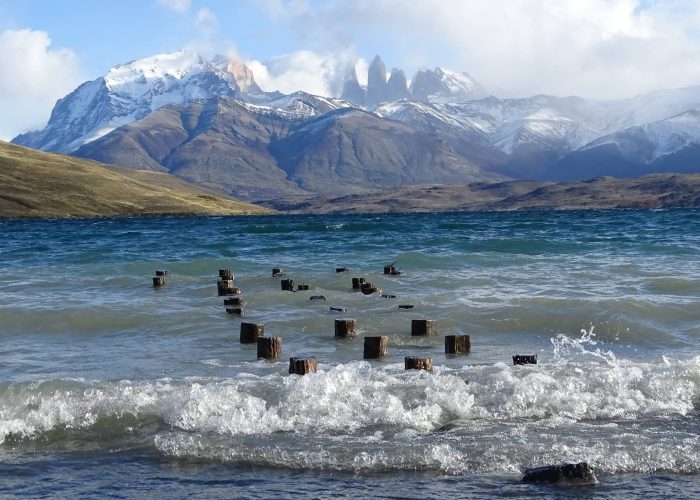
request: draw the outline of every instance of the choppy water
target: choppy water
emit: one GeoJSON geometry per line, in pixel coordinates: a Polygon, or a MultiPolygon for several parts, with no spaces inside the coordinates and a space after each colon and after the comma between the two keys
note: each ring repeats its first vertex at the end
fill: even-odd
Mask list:
{"type": "Polygon", "coordinates": [[[85,496],[317,497],[592,496],[700,496],[700,211],[593,211],[589,212],[191,218],[0,222],[0,495],[85,496]],[[283,359],[278,362],[256,361],[255,348],[238,343],[240,319],[226,313],[216,291],[217,270],[230,267],[246,301],[244,321],[264,322],[266,334],[283,337],[283,359]],[[519,484],[524,467],[585,459],[597,470],[601,485],[584,489],[519,484]],[[390,357],[381,361],[362,361],[364,335],[389,335],[390,357]],[[473,354],[446,358],[443,334],[470,333],[473,354]],[[287,374],[289,356],[316,355],[320,371],[304,377],[287,374]],[[283,267],[290,277],[314,285],[310,292],[283,293],[271,267],[283,267]],[[398,299],[365,296],[351,290],[351,277],[362,275],[398,299]],[[332,321],[340,316],[358,319],[359,337],[336,341],[332,321]],[[437,319],[440,335],[428,338],[410,337],[410,322],[414,318],[437,319]],[[432,356],[434,373],[403,370],[404,355],[432,356]],[[539,365],[511,366],[512,354],[539,354],[539,365]],[[172,272],[163,289],[151,288],[151,277],[157,268],[172,272]],[[383,276],[383,265],[393,262],[406,274],[396,277],[383,276]],[[329,311],[331,304],[349,308],[343,315],[329,311]],[[309,295],[327,295],[328,302],[309,301],[309,295]],[[412,310],[398,310],[402,303],[415,304],[412,310]],[[339,266],[350,267],[350,273],[334,273],[339,266]]]}

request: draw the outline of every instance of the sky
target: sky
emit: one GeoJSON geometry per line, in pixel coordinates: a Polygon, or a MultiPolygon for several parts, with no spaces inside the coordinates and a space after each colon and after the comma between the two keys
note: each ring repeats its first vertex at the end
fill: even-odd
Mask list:
{"type": "Polygon", "coordinates": [[[189,48],[210,56],[218,52],[239,58],[250,66],[263,90],[304,91],[327,95],[338,95],[347,64],[356,64],[360,81],[366,80],[365,67],[379,53],[388,68],[401,67],[410,78],[419,69],[439,66],[468,73],[499,97],[525,97],[538,94],[573,95],[597,99],[627,98],[658,89],[700,85],[700,0],[325,0],[0,0],[0,139],[7,140],[23,132],[44,126],[56,101],[85,81],[101,77],[113,66],[146,56],[189,48]]]}

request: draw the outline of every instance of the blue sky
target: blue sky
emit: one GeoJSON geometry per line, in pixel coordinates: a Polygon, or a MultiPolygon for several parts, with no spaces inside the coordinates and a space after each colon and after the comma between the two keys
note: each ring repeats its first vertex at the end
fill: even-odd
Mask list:
{"type": "Polygon", "coordinates": [[[604,99],[625,97],[658,89],[700,84],[700,0],[560,0],[552,3],[539,0],[355,0],[351,2],[336,0],[118,0],[0,0],[0,139],[44,125],[55,102],[84,80],[98,78],[115,65],[142,57],[189,47],[207,53],[235,53],[254,68],[256,79],[267,90],[304,90],[331,95],[339,90],[340,68],[353,61],[361,71],[375,54],[381,54],[388,68],[403,67],[410,79],[417,68],[441,66],[469,73],[500,97],[523,96],[543,93],[604,99]]]}

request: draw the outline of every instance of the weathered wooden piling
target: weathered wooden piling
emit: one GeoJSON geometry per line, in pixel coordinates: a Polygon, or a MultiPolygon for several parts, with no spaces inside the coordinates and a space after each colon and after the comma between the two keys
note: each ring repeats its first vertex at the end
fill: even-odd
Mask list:
{"type": "Polygon", "coordinates": [[[153,286],[157,288],[165,285],[165,276],[156,276],[152,278],[153,286]]]}
{"type": "Polygon", "coordinates": [[[362,284],[361,285],[361,292],[365,295],[370,295],[376,293],[381,293],[381,289],[378,288],[372,284],[367,282],[362,284]]]}
{"type": "Polygon", "coordinates": [[[239,295],[239,297],[242,293],[241,288],[233,287],[235,288],[229,289],[230,293],[225,294],[227,295],[239,295]]]}
{"type": "Polygon", "coordinates": [[[333,312],[347,312],[347,308],[346,308],[339,306],[330,306],[330,311],[333,312]]]}
{"type": "Polygon", "coordinates": [[[309,300],[315,300],[326,301],[327,299],[325,295],[313,295],[309,297],[309,300]]]}
{"type": "Polygon", "coordinates": [[[365,278],[361,277],[355,277],[353,278],[352,279],[352,286],[353,290],[360,290],[363,283],[365,283],[365,278]]]}
{"type": "Polygon", "coordinates": [[[356,319],[335,319],[335,338],[346,338],[354,336],[356,333],[356,319]]]}
{"type": "Polygon", "coordinates": [[[236,297],[232,297],[225,299],[224,300],[224,305],[227,306],[239,306],[243,305],[243,298],[239,296],[234,296],[236,297]]]}
{"type": "Polygon", "coordinates": [[[437,335],[437,324],[436,320],[414,319],[411,324],[411,335],[414,336],[437,335]]]}
{"type": "Polygon", "coordinates": [[[346,267],[337,267],[335,270],[336,273],[348,272],[350,270],[346,267]]]}
{"type": "Polygon", "coordinates": [[[514,365],[537,364],[537,354],[532,355],[513,355],[512,357],[514,365]]]}
{"type": "Polygon", "coordinates": [[[233,314],[237,315],[242,316],[244,315],[243,310],[243,308],[239,307],[226,307],[226,312],[229,314],[233,314]]]}
{"type": "Polygon", "coordinates": [[[311,373],[315,373],[317,370],[317,359],[312,357],[310,358],[299,358],[291,357],[289,367],[289,373],[303,375],[311,373]]]}
{"type": "Polygon", "coordinates": [[[388,265],[384,266],[384,274],[386,275],[390,275],[394,276],[402,274],[401,272],[397,270],[393,263],[392,265],[388,265]]]}
{"type": "Polygon", "coordinates": [[[405,370],[414,369],[432,371],[432,358],[423,358],[419,357],[407,356],[405,359],[405,370]]]}
{"type": "Polygon", "coordinates": [[[228,269],[220,269],[219,272],[219,277],[226,280],[233,280],[234,278],[233,274],[231,270],[227,268],[228,269]]]}
{"type": "Polygon", "coordinates": [[[401,304],[397,307],[400,309],[410,309],[414,308],[414,305],[410,304],[401,304]]]}
{"type": "Polygon", "coordinates": [[[308,284],[302,283],[297,286],[297,291],[307,291],[311,289],[311,286],[308,284]]]}
{"type": "Polygon", "coordinates": [[[217,282],[218,295],[221,296],[230,295],[234,295],[233,290],[234,290],[233,285],[233,279],[219,279],[217,282]]]}
{"type": "Polygon", "coordinates": [[[273,277],[277,277],[284,276],[284,272],[283,269],[279,268],[273,268],[272,271],[272,275],[273,277]]]}
{"type": "Polygon", "coordinates": [[[577,464],[571,464],[551,465],[526,469],[523,475],[522,482],[527,483],[554,483],[563,482],[571,484],[584,485],[594,485],[598,483],[594,470],[585,462],[581,462],[577,464]]]}
{"type": "Polygon", "coordinates": [[[364,359],[373,359],[389,355],[388,354],[388,336],[371,336],[364,338],[364,359]]]}
{"type": "Polygon", "coordinates": [[[294,291],[294,280],[292,279],[284,279],[280,281],[281,285],[281,289],[284,291],[294,291]]]}
{"type": "Polygon", "coordinates": [[[465,334],[459,335],[449,335],[445,336],[445,354],[466,354],[470,353],[471,349],[471,345],[470,336],[465,334]]]}
{"type": "Polygon", "coordinates": [[[242,322],[240,326],[240,343],[245,344],[256,343],[258,338],[259,337],[264,335],[264,324],[260,323],[260,324],[246,322],[242,322]]]}
{"type": "Polygon", "coordinates": [[[156,276],[161,277],[166,276],[170,274],[169,271],[165,270],[156,270],[155,273],[156,276]]]}
{"type": "Polygon", "coordinates": [[[259,336],[257,339],[257,359],[276,359],[281,357],[282,347],[282,337],[271,337],[259,336]]]}
{"type": "Polygon", "coordinates": [[[397,296],[396,295],[388,294],[384,294],[383,293],[382,298],[391,299],[397,298],[397,296]]]}

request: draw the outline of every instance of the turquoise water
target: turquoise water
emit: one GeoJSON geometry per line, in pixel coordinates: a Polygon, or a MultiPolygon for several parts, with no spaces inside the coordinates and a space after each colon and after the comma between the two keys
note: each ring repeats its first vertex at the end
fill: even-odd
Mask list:
{"type": "Polygon", "coordinates": [[[204,497],[367,496],[403,497],[573,495],[612,497],[631,494],[689,496],[700,494],[700,211],[592,211],[225,218],[170,218],[0,222],[0,494],[23,496],[200,496],[204,497]],[[519,484],[522,469],[543,464],[586,460],[595,468],[601,484],[576,490],[519,484]],[[278,362],[257,361],[254,347],[239,344],[240,321],[264,322],[266,334],[283,337],[283,358],[278,362]],[[245,300],[243,319],[226,313],[215,287],[219,268],[231,268],[245,300]],[[363,336],[388,335],[390,356],[380,361],[363,361],[363,336]],[[468,356],[446,357],[443,335],[470,333],[473,352],[468,356]],[[289,356],[314,355],[319,361],[318,373],[302,377],[287,374],[289,356]],[[290,278],[313,285],[309,292],[283,292],[271,268],[282,267],[290,278]],[[356,318],[359,335],[346,341],[333,338],[334,318],[356,318]],[[433,337],[410,337],[411,319],[436,319],[440,333],[433,337]],[[397,299],[352,292],[351,278],[363,276],[397,299]],[[403,358],[414,354],[433,358],[434,372],[404,371],[403,358]],[[539,365],[511,366],[513,354],[538,354],[539,365]],[[157,268],[171,271],[165,287],[153,290],[150,279],[157,268]],[[395,261],[402,276],[384,276],[382,267],[395,261]],[[322,294],[329,300],[312,302],[308,297],[322,294]],[[333,313],[329,306],[345,307],[347,313],[333,313]],[[350,273],[333,272],[344,265],[350,273]]]}

